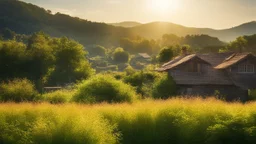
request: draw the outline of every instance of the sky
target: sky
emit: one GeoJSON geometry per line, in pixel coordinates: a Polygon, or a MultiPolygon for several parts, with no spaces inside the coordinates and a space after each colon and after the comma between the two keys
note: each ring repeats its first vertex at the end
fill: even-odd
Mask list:
{"type": "Polygon", "coordinates": [[[111,23],[126,21],[134,21],[142,23],[147,23],[151,22],[158,21],[170,22],[186,26],[193,27],[208,28],[221,29],[230,28],[239,25],[243,23],[252,21],[256,21],[256,0],[21,0],[23,1],[37,5],[53,12],[54,13],[59,12],[73,16],[78,17],[92,21],[100,22],[111,23]]]}

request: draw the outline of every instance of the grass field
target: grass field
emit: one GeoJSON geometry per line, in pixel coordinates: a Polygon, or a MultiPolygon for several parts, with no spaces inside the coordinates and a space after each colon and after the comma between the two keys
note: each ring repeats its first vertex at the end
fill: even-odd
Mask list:
{"type": "Polygon", "coordinates": [[[152,143],[185,144],[198,144],[202,143],[209,144],[226,144],[230,143],[234,144],[239,143],[239,144],[256,143],[256,103],[240,104],[242,103],[227,103],[213,99],[204,100],[195,98],[196,99],[173,99],[162,101],[145,100],[131,104],[108,104],[90,105],[68,104],[59,105],[23,103],[24,104],[6,103],[0,104],[0,143],[6,144],[13,143],[41,143],[45,144],[56,143],[75,143],[98,144],[107,144],[118,143],[131,144],[129,143],[139,144],[144,143],[148,144],[152,143]]]}

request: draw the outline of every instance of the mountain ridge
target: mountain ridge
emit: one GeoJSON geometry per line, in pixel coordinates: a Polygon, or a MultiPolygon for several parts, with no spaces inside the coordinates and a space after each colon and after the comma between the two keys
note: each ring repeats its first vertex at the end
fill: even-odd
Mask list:
{"type": "Polygon", "coordinates": [[[157,39],[161,38],[165,34],[174,34],[178,36],[194,35],[205,34],[214,37],[216,37],[223,41],[230,41],[240,36],[256,34],[256,21],[248,22],[228,29],[218,30],[213,29],[209,28],[202,28],[188,27],[173,23],[169,22],[154,22],[143,24],[131,21],[122,22],[131,26],[131,23],[136,26],[131,27],[113,26],[109,24],[96,22],[92,22],[88,20],[82,19],[59,13],[53,14],[49,11],[45,9],[35,5],[16,0],[0,0],[0,29],[9,28],[14,31],[18,33],[25,34],[31,34],[38,31],[43,31],[53,36],[65,36],[73,38],[81,43],[85,45],[94,44],[109,43],[109,45],[118,45],[120,38],[124,37],[133,38],[140,36],[151,39],[157,39]]]}

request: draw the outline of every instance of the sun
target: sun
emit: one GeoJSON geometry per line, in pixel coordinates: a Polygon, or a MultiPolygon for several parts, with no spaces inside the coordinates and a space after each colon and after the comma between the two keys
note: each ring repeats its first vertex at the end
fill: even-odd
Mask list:
{"type": "Polygon", "coordinates": [[[149,0],[149,8],[150,8],[152,12],[161,14],[169,12],[175,12],[178,8],[178,1],[180,0],[149,0]]]}

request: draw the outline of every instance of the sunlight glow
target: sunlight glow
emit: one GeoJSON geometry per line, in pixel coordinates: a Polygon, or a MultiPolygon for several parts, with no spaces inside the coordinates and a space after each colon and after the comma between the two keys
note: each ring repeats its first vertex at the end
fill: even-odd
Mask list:
{"type": "Polygon", "coordinates": [[[149,7],[152,11],[152,12],[160,14],[162,14],[170,12],[176,12],[179,6],[179,0],[149,0],[149,7]]]}

